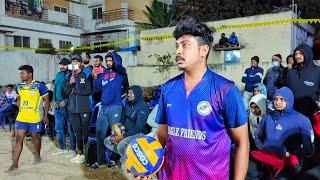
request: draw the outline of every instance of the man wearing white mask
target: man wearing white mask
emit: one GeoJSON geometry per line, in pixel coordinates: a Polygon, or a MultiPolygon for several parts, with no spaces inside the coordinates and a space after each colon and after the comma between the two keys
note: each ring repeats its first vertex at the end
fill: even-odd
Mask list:
{"type": "Polygon", "coordinates": [[[268,69],[263,81],[263,84],[265,84],[267,88],[267,98],[268,100],[272,100],[275,92],[279,87],[278,87],[277,83],[279,76],[282,72],[284,68],[281,64],[282,60],[282,56],[280,54],[276,54],[272,56],[272,67],[268,69]]]}
{"type": "Polygon", "coordinates": [[[64,86],[64,90],[65,94],[69,96],[68,110],[69,112],[70,121],[76,137],[76,148],[77,153],[76,157],[73,158],[69,161],[72,163],[76,163],[80,164],[85,162],[84,149],[84,145],[86,145],[88,140],[89,132],[89,122],[91,115],[91,102],[90,95],[92,95],[92,76],[87,76],[83,70],[84,70],[83,62],[81,56],[75,56],[71,58],[71,64],[67,67],[72,73],[67,76],[64,86]]]}

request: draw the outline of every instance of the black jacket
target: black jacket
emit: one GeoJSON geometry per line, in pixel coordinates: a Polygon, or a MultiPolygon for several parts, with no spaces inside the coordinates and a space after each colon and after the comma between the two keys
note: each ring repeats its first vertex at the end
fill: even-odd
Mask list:
{"type": "Polygon", "coordinates": [[[148,105],[143,101],[142,96],[142,91],[140,87],[138,86],[133,86],[130,88],[134,91],[135,98],[134,102],[130,102],[129,104],[125,106],[125,118],[123,123],[125,127],[125,132],[123,136],[126,137],[134,135],[138,133],[148,134],[148,129],[146,125],[147,119],[150,112],[149,109],[148,105]]]}
{"type": "Polygon", "coordinates": [[[76,75],[76,82],[75,84],[71,84],[69,83],[71,75],[71,74],[68,75],[66,81],[64,85],[64,89],[65,93],[69,95],[69,102],[68,106],[70,114],[71,113],[78,113],[91,112],[91,106],[92,102],[91,98],[92,92],[92,77],[91,75],[87,76],[82,70],[80,73],[76,75]]]}
{"type": "Polygon", "coordinates": [[[311,48],[307,45],[300,45],[295,49],[294,54],[298,50],[302,51],[304,55],[304,64],[298,64],[292,69],[288,70],[287,77],[287,85],[293,92],[295,100],[294,107],[297,111],[305,115],[310,118],[315,110],[316,91],[319,89],[320,79],[320,68],[314,65],[313,60],[313,54],[311,48]]]}

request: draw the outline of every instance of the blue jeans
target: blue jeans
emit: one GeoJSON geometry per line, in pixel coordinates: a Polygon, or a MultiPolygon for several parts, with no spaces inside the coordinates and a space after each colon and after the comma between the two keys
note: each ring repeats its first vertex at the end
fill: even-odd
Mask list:
{"type": "Polygon", "coordinates": [[[61,149],[66,149],[66,143],[64,131],[66,124],[70,140],[70,148],[71,150],[75,150],[76,146],[75,141],[75,137],[74,132],[72,128],[69,116],[68,109],[66,108],[55,108],[55,128],[57,135],[57,136],[59,143],[61,149]]]}
{"type": "Polygon", "coordinates": [[[107,107],[102,105],[100,111],[99,111],[97,120],[96,125],[97,148],[98,165],[99,164],[105,164],[105,152],[104,139],[106,138],[106,134],[109,128],[113,127],[112,126],[120,121],[122,113],[122,105],[118,105],[110,106],[107,107]]]}
{"type": "Polygon", "coordinates": [[[104,143],[107,149],[111,150],[111,151],[120,155],[121,156],[120,160],[121,166],[122,171],[125,172],[124,161],[125,152],[127,147],[131,141],[138,138],[145,137],[146,135],[142,133],[140,133],[130,136],[127,137],[120,141],[119,144],[114,144],[112,141],[111,136],[109,136],[105,139],[104,143]]]}

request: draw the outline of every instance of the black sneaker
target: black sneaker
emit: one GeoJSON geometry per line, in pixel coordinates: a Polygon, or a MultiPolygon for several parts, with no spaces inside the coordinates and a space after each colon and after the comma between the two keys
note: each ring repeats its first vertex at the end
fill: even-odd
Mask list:
{"type": "Polygon", "coordinates": [[[113,168],[117,166],[116,162],[112,160],[110,160],[107,164],[108,169],[109,168],[113,168]]]}

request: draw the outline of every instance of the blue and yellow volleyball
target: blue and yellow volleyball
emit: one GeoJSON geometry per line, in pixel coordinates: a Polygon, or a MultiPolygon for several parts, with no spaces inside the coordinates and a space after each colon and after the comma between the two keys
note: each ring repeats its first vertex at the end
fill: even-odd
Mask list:
{"type": "Polygon", "coordinates": [[[131,141],[126,150],[125,155],[125,167],[133,174],[137,176],[146,176],[154,174],[158,172],[161,168],[163,164],[164,160],[165,150],[162,146],[155,138],[147,136],[144,137],[135,139],[136,140],[131,141]]]}
{"type": "Polygon", "coordinates": [[[115,123],[117,124],[114,124],[113,128],[112,126],[111,136],[114,137],[121,135],[125,132],[125,126],[119,123],[115,123]]]}

